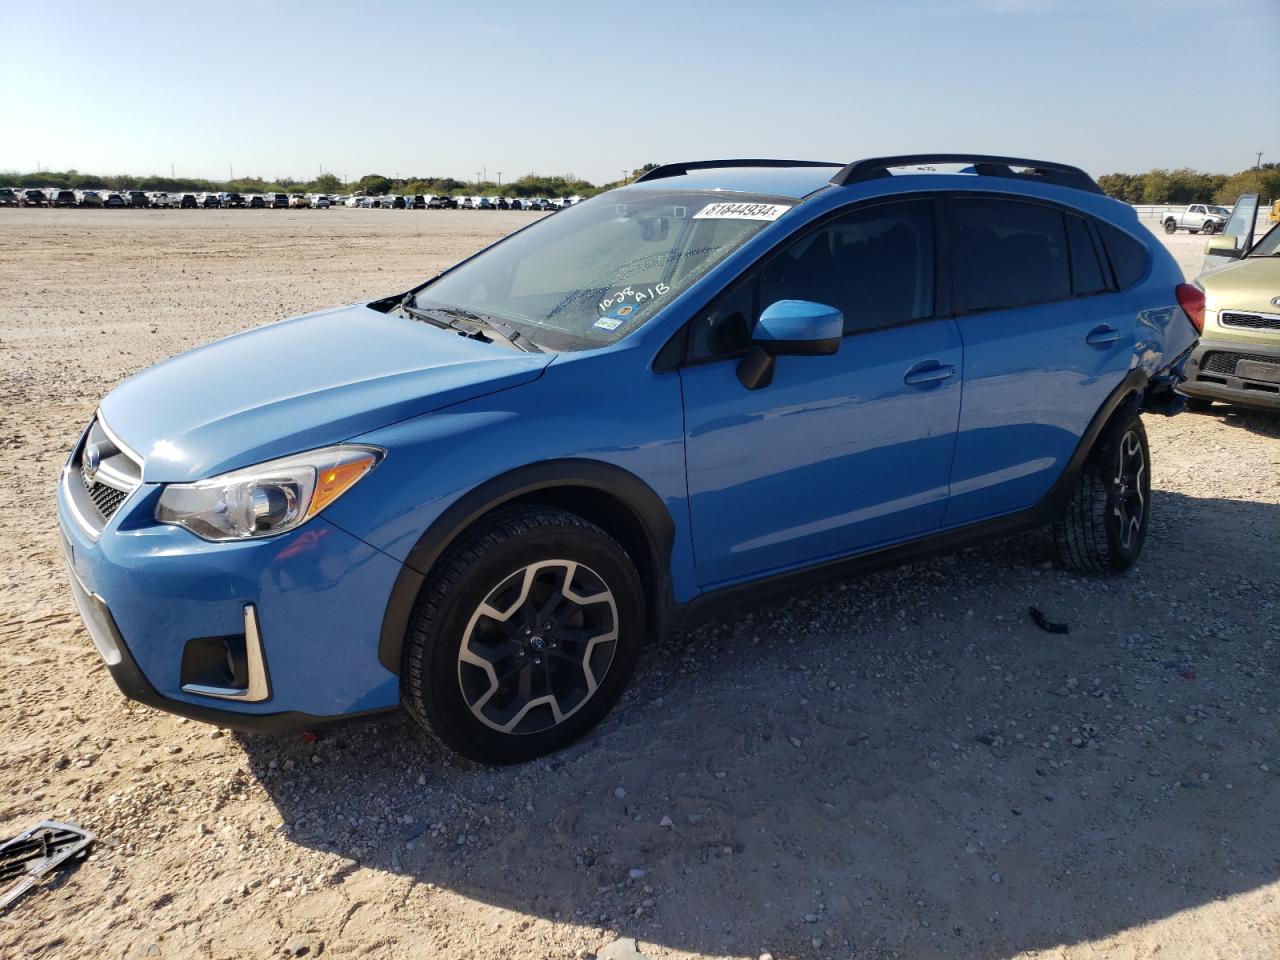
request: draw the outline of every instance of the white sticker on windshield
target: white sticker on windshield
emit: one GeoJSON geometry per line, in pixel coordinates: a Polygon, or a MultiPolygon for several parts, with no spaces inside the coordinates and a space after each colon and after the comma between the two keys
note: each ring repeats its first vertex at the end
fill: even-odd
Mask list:
{"type": "Polygon", "coordinates": [[[739,202],[722,202],[707,205],[694,215],[693,219],[739,219],[769,221],[774,221],[790,209],[791,205],[781,204],[747,203],[739,202]]]}

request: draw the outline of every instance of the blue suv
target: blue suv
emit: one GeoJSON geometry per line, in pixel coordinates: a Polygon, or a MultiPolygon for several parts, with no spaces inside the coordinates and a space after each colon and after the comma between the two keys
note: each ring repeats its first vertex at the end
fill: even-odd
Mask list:
{"type": "Polygon", "coordinates": [[[1205,300],[1131,211],[1073,166],[1013,158],[938,154],[868,159],[843,165],[801,161],[735,160],[674,164],[524,228],[408,292],[256,328],[171,359],[125,382],[106,397],[67,461],[57,493],[73,594],[93,640],[125,695],[186,716],[244,730],[275,731],[404,708],[449,748],[481,761],[518,761],[560,748],[595,725],[622,693],[647,638],[771,592],[1040,525],[1052,525],[1063,563],[1118,574],[1139,558],[1150,517],[1150,462],[1140,411],[1178,412],[1182,367],[1196,342],[1205,300]]]}

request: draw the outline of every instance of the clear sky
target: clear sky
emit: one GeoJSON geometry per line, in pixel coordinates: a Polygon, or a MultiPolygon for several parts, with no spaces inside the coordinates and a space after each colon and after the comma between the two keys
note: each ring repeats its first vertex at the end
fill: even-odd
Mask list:
{"type": "Polygon", "coordinates": [[[101,173],[165,173],[221,179],[229,174],[310,179],[323,169],[350,180],[367,173],[472,178],[483,168],[508,180],[527,172],[572,173],[601,183],[643,163],[727,156],[775,156],[847,161],[862,156],[926,150],[974,150],[1076,162],[1095,174],[1182,165],[1230,173],[1253,164],[1257,150],[1280,162],[1280,0],[832,0],[649,0],[623,3],[606,0],[490,0],[486,3],[193,0],[148,3],[135,0],[0,0],[1,170],[76,169],[101,173]]]}

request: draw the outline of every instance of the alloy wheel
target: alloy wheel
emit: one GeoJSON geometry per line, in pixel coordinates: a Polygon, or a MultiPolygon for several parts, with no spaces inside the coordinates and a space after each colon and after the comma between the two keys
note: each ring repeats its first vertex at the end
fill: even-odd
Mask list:
{"type": "Polygon", "coordinates": [[[564,558],[532,563],[513,572],[492,589],[470,617],[458,652],[458,680],[465,702],[478,720],[502,733],[527,734],[543,732],[567,720],[592,698],[606,676],[618,646],[618,613],[615,598],[602,578],[586,565],[564,558]]]}
{"type": "Polygon", "coordinates": [[[1123,437],[1120,444],[1116,475],[1114,479],[1115,494],[1113,511],[1120,525],[1121,546],[1126,550],[1132,549],[1141,529],[1145,511],[1144,476],[1147,468],[1144,451],[1140,439],[1135,431],[1130,430],[1123,437]]]}

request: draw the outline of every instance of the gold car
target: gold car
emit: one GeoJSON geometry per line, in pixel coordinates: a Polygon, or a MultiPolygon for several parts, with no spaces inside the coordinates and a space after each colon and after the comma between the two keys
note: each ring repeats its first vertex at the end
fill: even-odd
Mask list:
{"type": "Polygon", "coordinates": [[[1276,225],[1242,255],[1237,247],[1239,238],[1228,236],[1216,237],[1206,243],[1206,255],[1231,258],[1232,262],[1204,273],[1195,281],[1205,290],[1206,304],[1202,337],[1187,366],[1187,379],[1179,389],[1188,396],[1191,409],[1206,409],[1214,400],[1280,410],[1280,225],[1276,225]]]}

